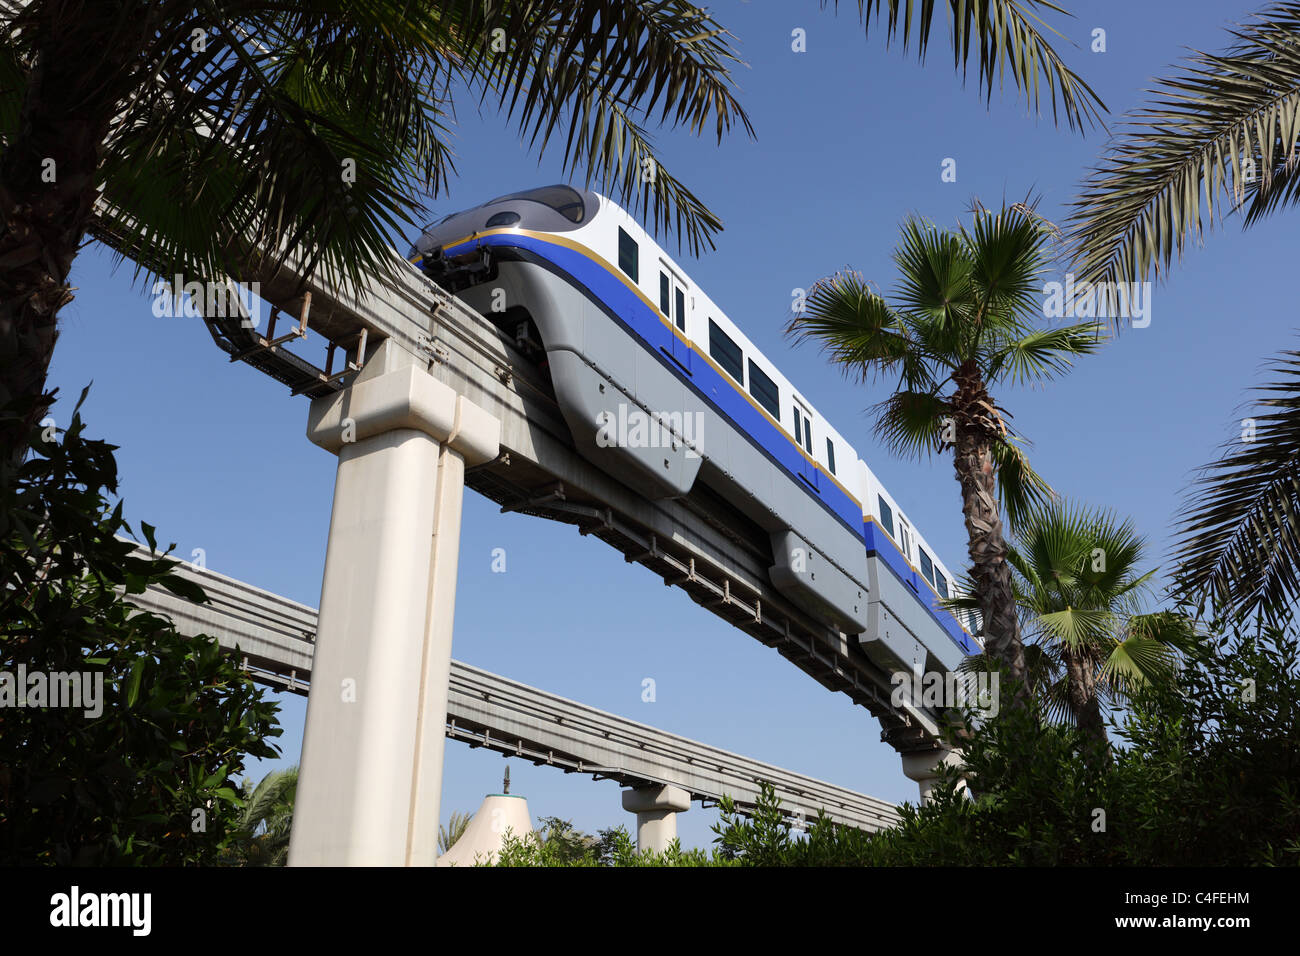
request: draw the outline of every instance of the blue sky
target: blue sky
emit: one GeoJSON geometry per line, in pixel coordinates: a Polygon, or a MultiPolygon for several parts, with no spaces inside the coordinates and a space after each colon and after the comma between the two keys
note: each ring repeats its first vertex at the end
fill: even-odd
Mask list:
{"type": "MultiPolygon", "coordinates": [[[[947,224],[966,217],[972,196],[992,205],[1041,193],[1040,212],[1058,220],[1106,141],[1104,131],[1081,136],[1030,115],[1011,89],[986,107],[980,92],[955,79],[941,36],[925,66],[875,37],[865,41],[849,3],[838,18],[812,2],[764,4],[730,0],[712,8],[740,42],[739,94],[756,127],[757,139],[699,140],[667,130],[656,136],[665,164],[721,216],[726,226],[713,253],[685,261],[692,277],[854,445],[951,567],[964,567],[965,539],[952,463],[899,461],[876,447],[866,410],[885,393],[832,374],[813,348],[793,348],[781,332],[793,290],[847,265],[888,290],[899,221],[911,211],[947,224]],[[807,52],[791,51],[793,29],[807,30],[807,52]],[[958,163],[955,184],[939,178],[946,157],[958,163]]],[[[539,519],[509,515],[471,491],[464,512],[454,654],[461,660],[624,716],[886,799],[914,801],[916,792],[868,712],[825,690],[778,654],[721,622],[600,542],[539,519]],[[491,573],[492,550],[506,549],[508,573],[491,573]],[[657,701],[642,703],[641,681],[656,680],[657,701]]],[[[157,318],[128,265],[114,272],[109,254],[92,245],[77,260],[50,379],[64,394],[53,415],[63,425],[75,394],[93,379],[86,415],[91,434],[116,442],[128,519],[150,521],[183,557],[202,547],[210,568],[317,606],[334,478],[334,458],[305,439],[307,402],[216,349],[199,319],[157,318]]],[[[1295,308],[1281,297],[1277,278],[1293,268],[1287,214],[1243,232],[1235,221],[1189,254],[1153,296],[1150,327],[1129,330],[1056,384],[996,395],[1034,445],[1031,460],[1060,493],[1131,516],[1151,542],[1150,567],[1164,563],[1173,517],[1190,475],[1241,429],[1239,407],[1266,357],[1295,345],[1295,308]]],[[[1246,18],[1256,6],[1239,0],[1075,3],[1076,18],[1051,20],[1078,46],[1056,45],[1102,96],[1116,121],[1189,48],[1220,49],[1227,22],[1246,18]],[[1106,53],[1089,53],[1092,30],[1106,30],[1106,53]]],[[[465,208],[506,192],[564,180],[558,156],[537,160],[496,112],[462,100],[455,146],[460,170],[449,195],[431,203],[434,214],[465,208]]],[[[586,831],[634,820],[620,808],[618,786],[511,760],[512,791],[528,796],[533,817],[558,814],[586,831]]],[[[499,791],[504,758],[448,742],[441,814],[477,808],[484,794],[499,791]]],[[[284,696],[282,763],[297,762],[305,700],[284,696]]],[[[695,807],[679,819],[684,844],[707,846],[716,812],[695,807]]],[[[258,777],[276,763],[259,762],[249,772],[258,777]]]]}

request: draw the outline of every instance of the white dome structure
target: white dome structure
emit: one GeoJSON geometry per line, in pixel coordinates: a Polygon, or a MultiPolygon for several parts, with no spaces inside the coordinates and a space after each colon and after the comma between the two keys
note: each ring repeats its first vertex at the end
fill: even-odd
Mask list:
{"type": "Polygon", "coordinates": [[[435,866],[474,866],[476,862],[494,862],[503,845],[503,839],[507,829],[515,839],[521,839],[534,831],[525,797],[509,794],[489,794],[485,799],[461,837],[447,852],[435,861],[435,866]]]}

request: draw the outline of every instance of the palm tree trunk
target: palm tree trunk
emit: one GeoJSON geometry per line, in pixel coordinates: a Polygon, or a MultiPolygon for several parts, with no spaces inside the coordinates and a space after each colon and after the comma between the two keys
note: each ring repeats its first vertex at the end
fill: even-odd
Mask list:
{"type": "Polygon", "coordinates": [[[1005,667],[1014,684],[1013,705],[1021,705],[1027,700],[1024,648],[1021,640],[1018,615],[996,489],[996,470],[992,455],[992,444],[1000,435],[992,404],[975,363],[966,361],[953,375],[957,388],[952,400],[955,419],[954,467],[961,489],[973,578],[982,616],[986,652],[1005,667]]]}
{"type": "Polygon", "coordinates": [[[1094,668],[1091,662],[1079,655],[1067,650],[1063,654],[1066,666],[1068,703],[1077,725],[1105,760],[1110,760],[1110,747],[1097,693],[1094,668]]]}
{"type": "Polygon", "coordinates": [[[89,4],[71,1],[45,4],[37,16],[21,20],[21,29],[35,46],[17,127],[0,158],[0,407],[13,401],[20,417],[0,419],[0,460],[11,461],[25,452],[30,431],[49,406],[44,386],[57,335],[57,314],[74,297],[67,280],[93,211],[101,149],[119,105],[134,81],[131,58],[157,16],[146,3],[139,11],[124,11],[122,3],[89,4]]]}

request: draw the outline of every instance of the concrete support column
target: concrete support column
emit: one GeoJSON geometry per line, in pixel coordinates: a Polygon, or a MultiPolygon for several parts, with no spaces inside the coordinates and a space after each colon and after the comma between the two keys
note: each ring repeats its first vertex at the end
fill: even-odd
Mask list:
{"type": "Polygon", "coordinates": [[[624,810],[635,813],[637,820],[637,844],[639,853],[651,850],[661,852],[667,849],[672,840],[677,838],[677,813],[690,809],[690,794],[682,789],[668,785],[659,785],[628,789],[622,792],[622,803],[624,810]]]}
{"type": "MultiPolygon", "coordinates": [[[[928,803],[931,798],[931,793],[939,778],[939,768],[947,766],[962,767],[962,760],[959,752],[943,748],[933,750],[902,754],[903,773],[910,779],[918,783],[922,803],[928,803]]],[[[967,789],[964,781],[958,787],[962,790],[967,789]]]]}
{"type": "Polygon", "coordinates": [[[434,379],[390,342],[383,343],[348,390],[312,402],[308,438],[339,456],[289,857],[290,865],[432,865],[435,859],[451,652],[464,468],[497,456],[500,422],[434,379]]]}

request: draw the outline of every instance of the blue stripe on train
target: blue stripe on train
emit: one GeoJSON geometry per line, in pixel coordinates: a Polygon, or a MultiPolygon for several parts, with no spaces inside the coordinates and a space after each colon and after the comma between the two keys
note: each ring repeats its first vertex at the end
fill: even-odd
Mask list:
{"type": "Polygon", "coordinates": [[[860,506],[835,484],[813,471],[788,439],[727,380],[706,361],[690,361],[689,373],[672,360],[675,336],[654,311],[619,279],[581,252],[521,234],[496,234],[467,241],[444,250],[444,256],[453,257],[458,249],[474,244],[526,249],[560,268],[617,316],[650,347],[657,358],[758,443],[760,447],[805,487],[808,494],[862,540],[869,554],[875,552],[912,592],[950,638],[969,655],[979,650],[954,617],[923,596],[933,594],[890,539],[869,522],[864,524],[860,506]],[[800,474],[810,475],[820,486],[814,490],[800,474]]]}
{"type": "MultiPolygon", "coordinates": [[[[668,359],[673,353],[675,336],[654,311],[618,278],[578,251],[518,234],[496,234],[473,240],[481,244],[522,248],[541,256],[579,282],[650,346],[660,360],[747,433],[756,439],[763,450],[809,489],[809,494],[861,539],[861,508],[840,488],[810,468],[806,471],[820,486],[814,490],[799,476],[806,466],[806,460],[784,435],[727,380],[706,361],[692,361],[690,373],[668,359]]],[[[458,246],[445,249],[445,255],[454,256],[458,246]]]]}

